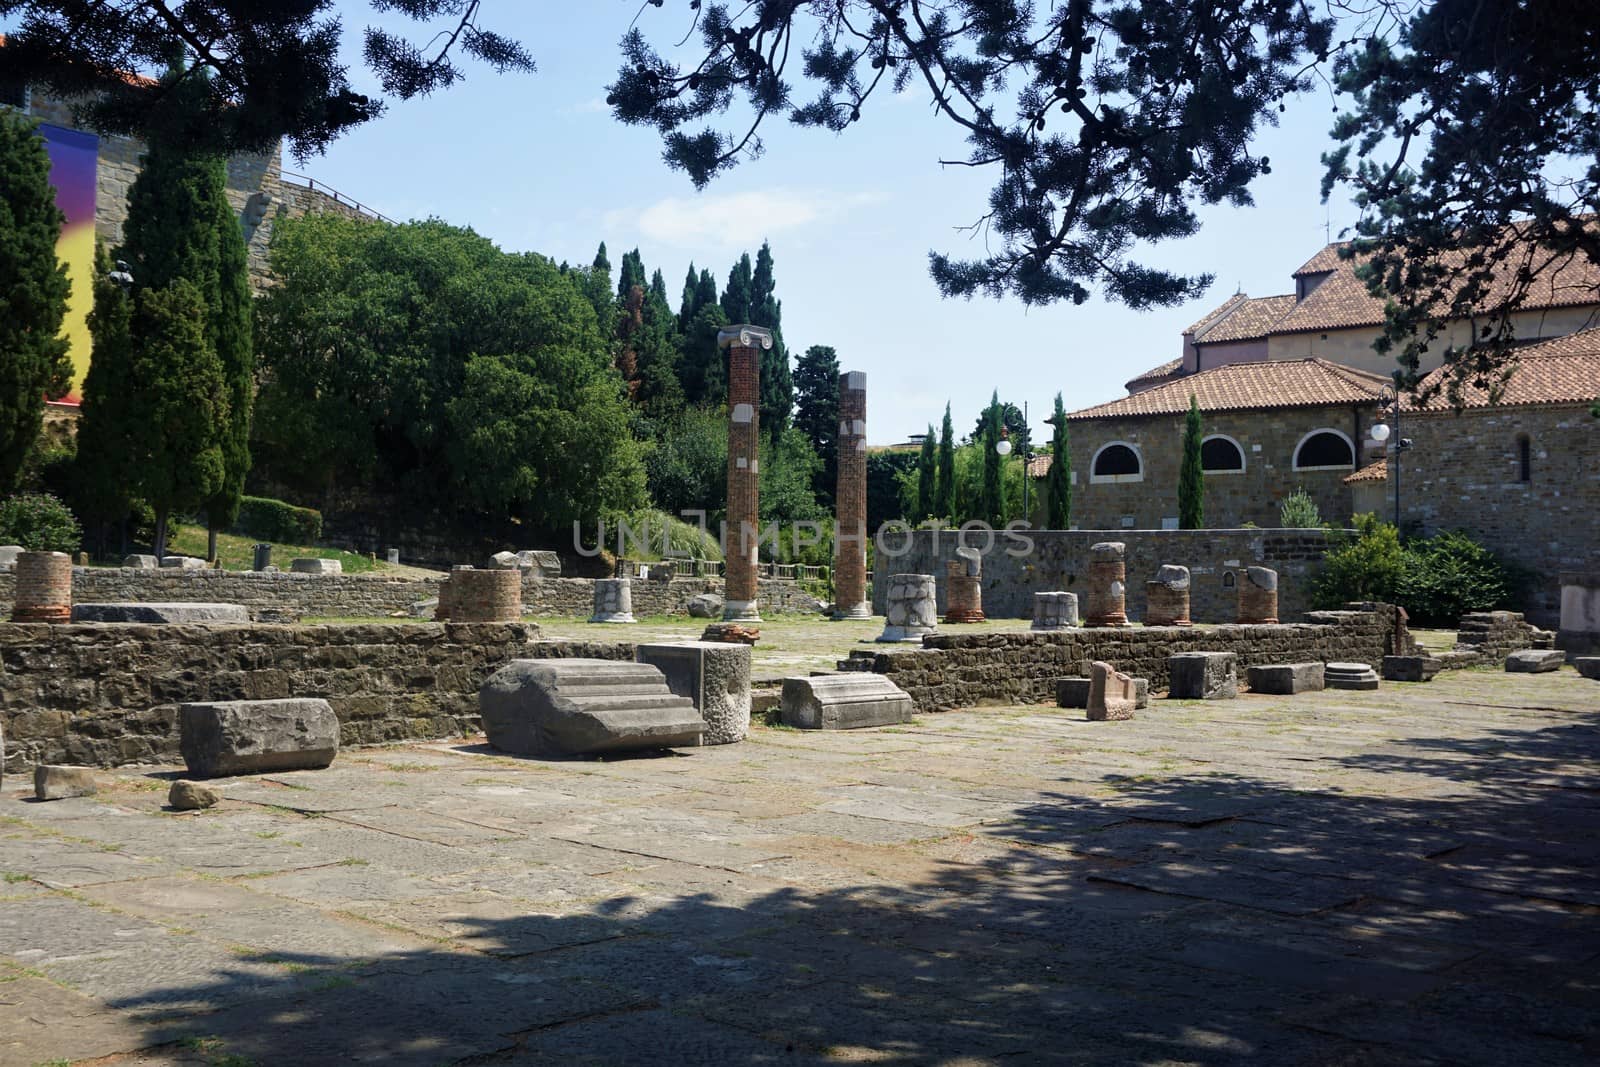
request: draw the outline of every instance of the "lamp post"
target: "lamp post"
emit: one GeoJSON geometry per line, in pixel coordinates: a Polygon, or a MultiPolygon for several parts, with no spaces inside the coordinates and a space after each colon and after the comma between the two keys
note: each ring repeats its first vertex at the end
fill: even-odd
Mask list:
{"type": "Polygon", "coordinates": [[[1412,441],[1401,436],[1401,396],[1394,385],[1384,385],[1379,393],[1380,413],[1388,409],[1387,417],[1393,420],[1393,427],[1382,421],[1375,422],[1369,431],[1372,441],[1385,446],[1386,455],[1392,454],[1394,489],[1394,524],[1398,532],[1401,525],[1401,475],[1400,454],[1411,447],[1412,441]],[[1393,445],[1388,444],[1392,435],[1393,445]]]}
{"type": "MultiPolygon", "coordinates": [[[[1031,436],[1021,454],[1023,462],[1022,500],[1023,522],[1029,522],[1029,488],[1031,461],[1037,456],[1032,447],[1031,436]]],[[[1003,459],[1012,453],[1013,446],[1009,439],[1009,432],[1002,422],[1000,432],[1001,436],[995,447],[997,452],[1003,459]]],[[[1024,401],[1024,426],[1028,425],[1027,402],[1024,401]]]]}

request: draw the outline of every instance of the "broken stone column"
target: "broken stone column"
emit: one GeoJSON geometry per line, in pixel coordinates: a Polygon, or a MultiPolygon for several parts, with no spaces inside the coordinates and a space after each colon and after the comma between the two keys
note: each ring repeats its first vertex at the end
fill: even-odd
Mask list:
{"type": "Polygon", "coordinates": [[[835,591],[834,619],[867,618],[872,614],[866,586],[866,412],[865,373],[854,371],[841,374],[839,380],[839,426],[836,501],[835,559],[833,572],[835,591]]]}
{"type": "Polygon", "coordinates": [[[1033,594],[1034,614],[1031,630],[1047,631],[1078,627],[1079,623],[1077,595],[1073,593],[1060,591],[1046,591],[1033,594]]]}
{"type": "Polygon", "coordinates": [[[832,675],[787,678],[783,680],[780,711],[783,724],[800,729],[849,729],[902,724],[910,721],[914,710],[910,696],[883,675],[863,672],[850,672],[832,675]]]}
{"type": "Polygon", "coordinates": [[[661,671],[650,663],[573,658],[569,659],[516,660],[494,673],[479,691],[479,706],[487,739],[493,747],[517,756],[552,757],[697,746],[706,726],[690,698],[672,694],[661,671]]]}
{"type": "Polygon", "coordinates": [[[445,589],[448,589],[448,617],[452,622],[474,623],[520,621],[522,614],[520,571],[513,570],[484,570],[461,568],[452,571],[441,591],[440,604],[446,603],[445,589]]]}
{"type": "Polygon", "coordinates": [[[944,621],[948,623],[977,623],[985,620],[982,604],[982,554],[977,550],[963,545],[955,549],[956,559],[946,562],[946,592],[947,606],[944,621]]]}
{"type": "Polygon", "coordinates": [[[933,632],[937,623],[936,586],[934,576],[918,574],[895,574],[888,577],[885,594],[886,627],[876,640],[880,642],[920,642],[923,636],[933,632]]]}
{"type": "Polygon", "coordinates": [[[1169,697],[1175,699],[1234,699],[1237,695],[1237,654],[1230,652],[1201,652],[1176,653],[1168,657],[1169,683],[1169,697]]]}
{"type": "Polygon", "coordinates": [[[15,568],[15,590],[11,618],[13,622],[67,623],[71,615],[73,575],[71,557],[64,553],[54,552],[26,551],[17,554],[15,568]]]}
{"type": "Polygon", "coordinates": [[[638,662],[650,664],[661,670],[670,692],[691,699],[705,724],[701,745],[720,745],[743,741],[748,732],[752,705],[751,682],[751,652],[749,646],[715,642],[691,642],[678,644],[641,644],[636,648],[635,657],[638,662]]]}
{"type": "Polygon", "coordinates": [[[1238,602],[1237,623],[1242,624],[1278,624],[1278,572],[1267,567],[1249,566],[1238,586],[1238,602]]]}
{"type": "Polygon", "coordinates": [[[749,325],[732,325],[718,331],[718,346],[729,350],[728,369],[729,426],[727,480],[728,502],[725,553],[726,565],[724,621],[760,622],[757,600],[759,524],[759,363],[761,351],[773,348],[771,331],[749,325]]]}
{"type": "Polygon", "coordinates": [[[1120,542],[1102,542],[1091,545],[1085,627],[1129,626],[1125,606],[1125,544],[1120,542]]]}
{"type": "Polygon", "coordinates": [[[1087,701],[1086,718],[1091,721],[1132,720],[1138,700],[1135,680],[1130,676],[1117,671],[1108,663],[1096,660],[1091,666],[1087,701]]]}
{"type": "Polygon", "coordinates": [[[597,579],[594,585],[594,611],[588,622],[595,623],[632,623],[636,621],[631,608],[631,580],[627,578],[597,579]]]}
{"type": "Polygon", "coordinates": [[[1145,583],[1147,603],[1145,624],[1149,626],[1190,626],[1190,596],[1191,576],[1188,568],[1176,565],[1163,565],[1158,569],[1155,579],[1145,583]]]}
{"type": "Polygon", "coordinates": [[[340,724],[326,699],[279,699],[189,703],[179,707],[180,749],[191,777],[204,778],[326,767],[334,760],[339,746],[340,724]]]}

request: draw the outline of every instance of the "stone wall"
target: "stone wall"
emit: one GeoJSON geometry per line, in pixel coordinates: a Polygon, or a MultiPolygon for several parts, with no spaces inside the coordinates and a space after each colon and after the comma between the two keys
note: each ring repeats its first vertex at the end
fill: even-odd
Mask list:
{"type": "MultiPolygon", "coordinates": [[[[1302,488],[1316,501],[1324,521],[1343,523],[1352,515],[1350,489],[1342,482],[1352,469],[1295,471],[1293,465],[1295,451],[1305,434],[1320,429],[1338,430],[1354,442],[1358,464],[1365,461],[1362,444],[1371,426],[1376,404],[1361,406],[1312,407],[1203,413],[1204,436],[1228,436],[1240,447],[1246,465],[1242,472],[1214,472],[1204,475],[1206,524],[1215,527],[1236,527],[1247,521],[1266,528],[1278,525],[1283,498],[1302,488]]],[[[1175,526],[1178,517],[1177,490],[1182,454],[1183,415],[1071,420],[1072,521],[1080,529],[1162,530],[1164,520],[1175,526]],[[1093,457],[1101,447],[1114,441],[1132,445],[1142,460],[1142,479],[1135,481],[1095,482],[1091,475],[1093,457]]]]}
{"type": "Polygon", "coordinates": [[[1600,571],[1600,537],[1595,528],[1600,515],[1600,424],[1583,404],[1468,409],[1460,414],[1445,413],[1405,416],[1401,432],[1414,443],[1401,457],[1402,520],[1430,532],[1465,528],[1504,558],[1533,572],[1535,580],[1525,605],[1528,616],[1544,626],[1557,626],[1560,609],[1560,572],[1600,571]],[[1521,481],[1518,437],[1529,439],[1529,480],[1521,481]]]}
{"type": "MultiPolygon", "coordinates": [[[[437,596],[440,578],[393,577],[377,574],[324,575],[218,570],[166,570],[74,567],[74,602],[212,602],[244,604],[256,620],[291,621],[306,617],[382,617],[409,611],[414,604],[437,596]]],[[[577,578],[547,579],[523,577],[524,616],[539,617],[566,616],[588,617],[593,605],[593,580],[577,578]]],[[[635,579],[633,586],[634,613],[648,615],[688,615],[688,601],[703,592],[721,593],[722,581],[715,578],[677,578],[662,583],[635,579]]],[[[819,603],[792,581],[762,580],[760,596],[764,609],[779,613],[814,613],[819,603]]],[[[0,610],[9,616],[15,588],[15,574],[0,572],[0,610]]]]}
{"type": "MultiPolygon", "coordinates": [[[[1116,540],[1127,545],[1127,609],[1131,620],[1143,620],[1146,608],[1144,585],[1162,564],[1179,564],[1191,570],[1191,618],[1197,622],[1228,623],[1236,619],[1237,589],[1244,568],[1255,564],[1279,571],[1279,618],[1294,618],[1310,607],[1309,582],[1327,549],[1329,536],[1323,530],[1237,529],[1181,531],[1031,531],[1032,549],[1021,557],[1006,554],[1015,545],[1000,534],[983,560],[983,608],[989,618],[1032,618],[1032,592],[1058,590],[1079,593],[1081,610],[1088,569],[1088,547],[1099,541],[1116,540]]],[[[892,573],[918,573],[935,575],[941,616],[946,605],[946,562],[955,559],[955,533],[922,530],[914,532],[908,553],[892,558],[880,549],[875,563],[874,612],[883,613],[883,578],[892,573]]],[[[897,548],[901,539],[886,533],[886,545],[897,548]]],[[[981,536],[971,541],[974,548],[984,548],[981,536]]]]}
{"type": "Polygon", "coordinates": [[[1167,656],[1185,651],[1222,651],[1238,653],[1241,680],[1247,666],[1308,661],[1364,662],[1380,667],[1392,636],[1392,610],[1310,612],[1306,624],[1200,627],[1144,627],[980,634],[941,633],[927,636],[921,649],[853,652],[847,668],[882,673],[908,693],[921,712],[985,705],[1054,703],[1057,678],[1088,675],[1088,663],[1101,659],[1134,676],[1148,678],[1153,689],[1165,689],[1168,684],[1167,656]]]}
{"type": "Polygon", "coordinates": [[[516,658],[577,657],[632,659],[634,646],[625,643],[542,641],[534,624],[503,624],[182,626],[178,625],[0,624],[0,708],[6,741],[6,770],[16,772],[35,762],[99,765],[180,761],[177,705],[192,701],[302,697],[326,697],[340,719],[342,745],[457,736],[479,730],[476,695],[486,677],[501,665],[516,658]]]}

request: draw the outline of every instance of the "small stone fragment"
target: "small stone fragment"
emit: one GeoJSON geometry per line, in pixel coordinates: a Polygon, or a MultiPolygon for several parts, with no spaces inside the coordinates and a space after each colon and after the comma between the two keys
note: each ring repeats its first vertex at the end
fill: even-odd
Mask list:
{"type": "Polygon", "coordinates": [[[206,809],[213,806],[220,801],[222,795],[215,790],[194,782],[179,780],[173,782],[169,790],[168,803],[171,808],[182,811],[206,809]]]}
{"type": "Polygon", "coordinates": [[[38,800],[45,801],[92,795],[97,793],[97,784],[92,772],[89,768],[39,764],[34,769],[35,795],[38,800]]]}

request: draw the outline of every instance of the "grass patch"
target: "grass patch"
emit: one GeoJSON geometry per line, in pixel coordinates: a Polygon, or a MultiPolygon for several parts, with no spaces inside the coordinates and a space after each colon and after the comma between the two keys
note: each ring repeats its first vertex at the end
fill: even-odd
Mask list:
{"type": "Polygon", "coordinates": [[[7,884],[14,884],[31,881],[31,876],[28,874],[17,872],[4,872],[3,877],[3,881],[7,884]]]}
{"type": "MultiPolygon", "coordinates": [[[[371,572],[379,567],[369,556],[329,548],[280,544],[273,543],[273,564],[286,570],[293,558],[319,558],[339,560],[345,573],[371,572]]],[[[239,535],[222,533],[217,538],[218,556],[223,568],[229,570],[250,570],[253,563],[255,544],[260,543],[256,539],[239,535]]],[[[177,525],[169,535],[169,552],[205,559],[208,535],[204,526],[177,525]]]]}

